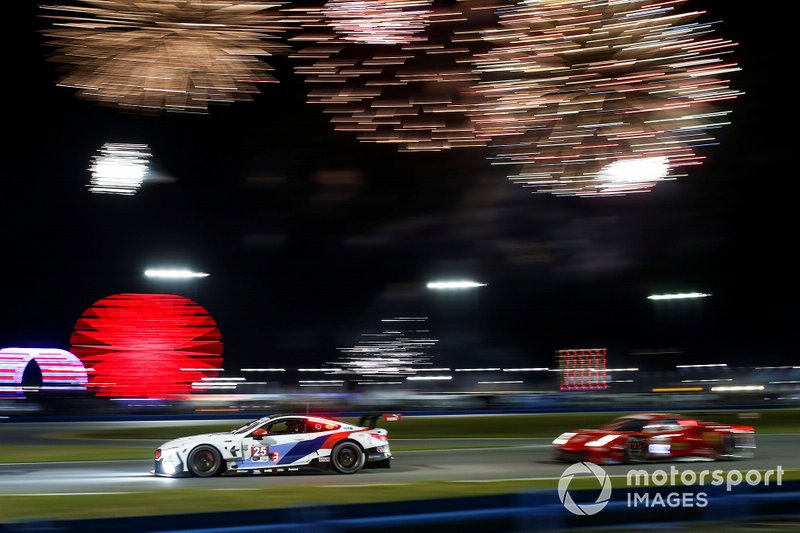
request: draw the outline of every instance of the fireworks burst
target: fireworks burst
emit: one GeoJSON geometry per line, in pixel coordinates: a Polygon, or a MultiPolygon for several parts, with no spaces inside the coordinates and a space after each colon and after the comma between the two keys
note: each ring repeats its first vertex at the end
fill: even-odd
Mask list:
{"type": "Polygon", "coordinates": [[[470,96],[464,91],[479,80],[480,75],[470,63],[475,52],[488,50],[488,43],[482,40],[479,31],[493,16],[494,5],[487,0],[467,0],[429,9],[424,8],[432,1],[394,2],[377,2],[394,8],[379,11],[382,25],[371,25],[364,20],[365,14],[343,21],[344,5],[350,6],[351,12],[360,1],[330,0],[323,9],[302,11],[301,18],[305,33],[293,40],[311,42],[294,56],[304,62],[295,69],[313,87],[309,94],[309,103],[324,105],[325,113],[330,114],[336,130],[356,132],[360,141],[397,144],[401,151],[441,150],[457,147],[486,145],[489,139],[479,134],[466,116],[474,103],[475,95],[470,96]],[[406,5],[414,6],[413,11],[399,9],[406,5]],[[378,47],[355,43],[382,43],[378,47]],[[424,35],[418,33],[426,27],[424,35]]]}
{"type": "Polygon", "coordinates": [[[399,44],[422,40],[419,35],[424,31],[428,21],[430,0],[330,0],[323,8],[324,16],[331,21],[331,25],[344,41],[369,44],[399,44]]]}
{"type": "Polygon", "coordinates": [[[283,29],[278,16],[269,10],[281,4],[251,0],[80,0],[80,6],[46,6],[55,26],[46,32],[51,45],[58,49],[53,58],[67,66],[67,73],[60,81],[59,85],[77,89],[80,97],[122,107],[183,112],[207,112],[208,103],[218,104],[250,99],[252,94],[257,92],[256,83],[276,81],[270,74],[271,67],[256,57],[286,52],[287,47],[274,41],[283,29]]]}
{"type": "Polygon", "coordinates": [[[379,333],[364,333],[360,342],[353,347],[339,349],[342,354],[339,360],[327,364],[339,369],[332,373],[352,374],[366,380],[388,376],[401,376],[414,375],[418,372],[432,369],[430,356],[426,352],[435,346],[438,341],[429,336],[429,331],[424,329],[427,317],[395,317],[381,321],[389,328],[379,333]]]}
{"type": "Polygon", "coordinates": [[[697,22],[702,12],[678,12],[685,0],[671,0],[655,3],[648,0],[529,0],[499,10],[500,28],[485,35],[495,46],[490,52],[476,56],[475,63],[487,79],[476,89],[486,99],[472,121],[498,146],[496,164],[518,165],[519,171],[509,178],[538,191],[560,195],[598,196],[645,192],[661,180],[674,178],[674,170],[703,162],[696,149],[714,142],[708,131],[726,125],[728,112],[717,109],[710,103],[733,99],[739,95],[721,76],[740,69],[728,56],[736,44],[713,36],[714,23],[697,22]]]}

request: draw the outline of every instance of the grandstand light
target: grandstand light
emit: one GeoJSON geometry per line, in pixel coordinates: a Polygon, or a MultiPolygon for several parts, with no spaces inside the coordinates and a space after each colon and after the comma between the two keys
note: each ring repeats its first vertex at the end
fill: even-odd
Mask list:
{"type": "Polygon", "coordinates": [[[722,363],[718,364],[698,364],[680,365],[676,365],[676,368],[705,368],[722,367],[726,367],[729,365],[722,363]]]}
{"type": "Polygon", "coordinates": [[[721,386],[711,387],[711,392],[729,392],[752,391],[760,391],[764,390],[764,385],[735,385],[733,386],[721,386]]]}
{"type": "Polygon", "coordinates": [[[450,281],[436,281],[427,283],[427,288],[433,290],[456,290],[469,289],[487,286],[487,284],[468,280],[454,280],[450,281]]]}
{"type": "Polygon", "coordinates": [[[200,272],[196,272],[186,269],[147,269],[144,273],[145,277],[154,278],[180,279],[201,278],[208,277],[209,273],[200,272]]]}
{"type": "Polygon", "coordinates": [[[669,300],[692,299],[705,298],[711,296],[711,294],[698,292],[688,292],[686,293],[660,294],[654,294],[647,297],[650,300],[658,301],[659,300],[669,300]]]}

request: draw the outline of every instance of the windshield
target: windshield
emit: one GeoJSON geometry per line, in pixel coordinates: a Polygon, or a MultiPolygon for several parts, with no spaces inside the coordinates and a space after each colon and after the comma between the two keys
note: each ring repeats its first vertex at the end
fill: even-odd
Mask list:
{"type": "Polygon", "coordinates": [[[620,418],[612,422],[601,427],[603,429],[627,432],[629,431],[634,432],[640,432],[645,424],[649,423],[649,421],[644,419],[630,418],[620,418]]]}
{"type": "Polygon", "coordinates": [[[270,419],[270,417],[263,417],[258,419],[257,419],[247,423],[247,424],[231,431],[231,433],[236,434],[241,434],[249,432],[270,419]]]}

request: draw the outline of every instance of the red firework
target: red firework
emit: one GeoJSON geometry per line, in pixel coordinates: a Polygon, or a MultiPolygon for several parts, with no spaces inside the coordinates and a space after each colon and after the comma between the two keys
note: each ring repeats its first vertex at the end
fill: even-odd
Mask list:
{"type": "Polygon", "coordinates": [[[190,299],[173,294],[118,294],[101,299],[83,313],[76,325],[71,338],[71,350],[90,370],[89,388],[95,390],[98,396],[163,398],[192,392],[192,383],[206,377],[216,377],[221,369],[223,346],[220,332],[215,321],[203,307],[190,299]]]}

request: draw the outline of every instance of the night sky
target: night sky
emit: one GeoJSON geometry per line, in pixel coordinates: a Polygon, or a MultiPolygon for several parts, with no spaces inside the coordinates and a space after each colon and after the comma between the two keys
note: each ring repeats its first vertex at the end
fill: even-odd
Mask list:
{"type": "Polygon", "coordinates": [[[710,19],[724,18],[719,33],[740,43],[736,56],[744,71],[734,76],[734,86],[747,93],[733,104],[732,126],[716,132],[721,145],[706,149],[707,163],[679,181],[659,184],[651,194],[589,199],[536,195],[506,180],[504,172],[485,161],[490,150],[462,149],[443,153],[399,154],[394,147],[358,143],[352,134],[335,132],[320,108],[305,105],[306,89],[287,58],[271,59],[281,84],[264,84],[253,102],[213,107],[209,115],[136,115],[78,100],[70,89],[56,88],[57,66],[48,61],[34,2],[8,1],[4,115],[6,133],[0,212],[2,256],[0,346],[68,346],[71,329],[81,312],[99,298],[118,292],[175,292],[195,299],[212,313],[222,329],[227,369],[262,363],[290,367],[316,364],[337,358],[336,346],[353,346],[361,332],[381,330],[380,319],[397,315],[430,316],[432,335],[442,340],[432,354],[440,364],[474,366],[502,364],[552,365],[554,349],[608,346],[610,365],[649,365],[639,350],[678,349],[687,362],[745,364],[795,362],[796,246],[794,96],[790,81],[795,45],[789,18],[746,2],[692,1],[690,7],[708,8],[710,19]],[[148,143],[156,176],[133,197],[89,194],[89,160],[105,141],[148,143]],[[187,283],[155,283],[141,275],[146,267],[183,266],[211,273],[209,278],[187,283]],[[424,281],[448,277],[474,278],[490,285],[472,293],[439,295],[423,289],[424,281]],[[655,304],[645,299],[649,293],[687,290],[714,293],[703,301],[655,304]]]}

